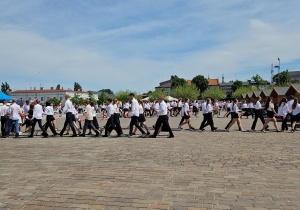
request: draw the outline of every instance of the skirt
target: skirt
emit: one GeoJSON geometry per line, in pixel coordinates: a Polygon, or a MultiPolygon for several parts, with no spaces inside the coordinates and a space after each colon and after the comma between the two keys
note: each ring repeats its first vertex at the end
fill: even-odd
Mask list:
{"type": "Polygon", "coordinates": [[[235,112],[231,112],[232,119],[233,118],[239,118],[239,114],[238,114],[235,112]]]}
{"type": "Polygon", "coordinates": [[[183,118],[185,119],[189,119],[191,117],[188,115],[186,115],[185,112],[183,118]]]}
{"type": "Polygon", "coordinates": [[[145,122],[146,120],[144,114],[139,114],[138,121],[139,122],[145,122]]]}
{"type": "Polygon", "coordinates": [[[293,115],[292,120],[293,118],[293,121],[299,122],[300,120],[300,113],[296,115],[293,115]]]}
{"type": "Polygon", "coordinates": [[[273,118],[275,115],[273,111],[267,111],[267,117],[269,118],[273,118]]]}

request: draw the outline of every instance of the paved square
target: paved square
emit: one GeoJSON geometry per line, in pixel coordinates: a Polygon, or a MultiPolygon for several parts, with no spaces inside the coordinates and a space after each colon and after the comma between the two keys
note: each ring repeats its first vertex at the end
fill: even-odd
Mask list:
{"type": "MultiPolygon", "coordinates": [[[[242,133],[235,130],[235,125],[232,132],[228,133],[222,130],[230,119],[214,118],[215,124],[221,130],[211,133],[208,128],[205,132],[174,129],[175,139],[167,139],[165,133],[155,139],[134,137],[130,138],[115,138],[115,133],[109,138],[78,137],[78,138],[63,137],[45,139],[38,137],[31,139],[24,138],[16,139],[12,138],[0,140],[0,209],[148,209],[186,209],[190,210],[219,209],[300,209],[300,155],[299,132],[293,133],[278,133],[271,131],[267,133],[254,132],[242,133]]],[[[192,118],[193,127],[198,128],[203,117],[192,118]]],[[[170,118],[171,128],[177,128],[180,118],[170,118]]],[[[243,126],[247,129],[251,128],[252,119],[242,119],[243,126]]],[[[129,119],[121,119],[122,128],[126,128],[129,123],[129,119]]],[[[157,118],[147,118],[147,124],[152,126],[157,118]]],[[[64,117],[58,120],[58,128],[61,128],[64,117]]],[[[259,121],[256,128],[260,130],[262,126],[259,121]]],[[[123,129],[124,133],[128,134],[128,129],[123,129]]],[[[105,120],[99,123],[104,125],[105,120]]],[[[269,126],[274,129],[273,125],[269,126]]]]}

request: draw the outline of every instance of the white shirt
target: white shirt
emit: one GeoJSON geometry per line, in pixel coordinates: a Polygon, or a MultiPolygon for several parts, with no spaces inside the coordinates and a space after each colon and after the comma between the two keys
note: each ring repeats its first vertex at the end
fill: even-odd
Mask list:
{"type": "Polygon", "coordinates": [[[26,104],[23,106],[24,114],[27,114],[29,110],[30,106],[26,104]]]}
{"type": "Polygon", "coordinates": [[[172,107],[177,107],[178,106],[176,101],[175,103],[174,101],[174,106],[172,107]]]}
{"type": "Polygon", "coordinates": [[[299,114],[300,112],[300,104],[297,104],[295,109],[293,110],[293,114],[294,116],[299,114]]]}
{"type": "Polygon", "coordinates": [[[260,102],[258,100],[255,105],[255,109],[258,110],[262,108],[262,106],[260,102]]]}
{"type": "Polygon", "coordinates": [[[203,114],[207,114],[208,113],[206,109],[206,102],[202,103],[202,112],[203,114]]]}
{"type": "Polygon", "coordinates": [[[92,116],[95,117],[96,117],[96,111],[95,107],[91,107],[93,111],[92,112],[92,116]]]}
{"type": "Polygon", "coordinates": [[[47,106],[46,108],[45,106],[44,113],[46,115],[54,115],[53,107],[51,106],[47,106]]]}
{"type": "Polygon", "coordinates": [[[110,118],[115,112],[115,110],[112,104],[109,104],[106,108],[107,114],[107,118],[110,118]]]}
{"type": "Polygon", "coordinates": [[[208,104],[206,107],[206,111],[207,113],[211,113],[212,112],[212,108],[211,104],[208,104]]]}
{"type": "Polygon", "coordinates": [[[182,107],[183,102],[182,104],[181,100],[178,104],[178,107],[182,107]]]}
{"type": "Polygon", "coordinates": [[[144,112],[143,107],[140,103],[139,105],[139,114],[143,114],[144,112]]]}
{"type": "Polygon", "coordinates": [[[134,98],[133,97],[131,105],[132,109],[131,116],[139,116],[139,106],[138,101],[134,98]]]}
{"type": "Polygon", "coordinates": [[[129,109],[130,105],[129,107],[129,103],[126,103],[125,106],[126,109],[129,109]]]}
{"type": "Polygon", "coordinates": [[[238,114],[239,114],[239,110],[236,104],[234,104],[232,108],[233,112],[237,113],[238,114]]]}
{"type": "Polygon", "coordinates": [[[36,104],[34,107],[32,120],[33,119],[35,118],[36,119],[42,119],[43,109],[41,105],[39,104],[36,104]]]}
{"type": "Polygon", "coordinates": [[[189,115],[189,112],[187,111],[190,111],[189,105],[190,104],[186,103],[184,105],[184,113],[185,115],[189,115]]]}
{"type": "Polygon", "coordinates": [[[248,108],[248,106],[245,102],[242,106],[242,108],[248,108]]]}
{"type": "Polygon", "coordinates": [[[93,121],[93,113],[91,112],[93,112],[92,108],[90,104],[88,104],[87,106],[86,104],[85,111],[87,114],[86,115],[86,119],[91,121],[92,119],[93,121]]]}
{"type": "Polygon", "coordinates": [[[115,113],[119,114],[119,108],[115,103],[114,105],[115,113]]]}
{"type": "Polygon", "coordinates": [[[154,107],[154,109],[158,110],[160,106],[159,102],[158,104],[157,102],[154,107]]]}
{"type": "Polygon", "coordinates": [[[294,99],[293,99],[289,101],[288,100],[287,104],[290,111],[292,112],[292,106],[294,102],[294,99]]]}
{"type": "Polygon", "coordinates": [[[269,106],[267,110],[270,111],[274,111],[271,109],[274,109],[274,104],[273,103],[269,103],[269,106]]]}
{"type": "Polygon", "coordinates": [[[72,110],[72,106],[73,108],[72,101],[71,103],[70,99],[67,99],[65,103],[65,105],[61,114],[64,114],[69,112],[73,113],[72,110]]]}
{"type": "Polygon", "coordinates": [[[5,105],[4,104],[1,108],[0,106],[0,117],[6,115],[8,111],[9,107],[5,105]]]}
{"type": "Polygon", "coordinates": [[[278,115],[282,116],[286,116],[289,112],[290,114],[290,111],[288,107],[287,102],[286,104],[283,102],[282,101],[280,108],[278,110],[278,115]]]}
{"type": "Polygon", "coordinates": [[[254,108],[254,107],[253,103],[249,103],[248,106],[248,108],[254,108]]]}
{"type": "Polygon", "coordinates": [[[158,113],[160,116],[167,115],[167,107],[165,102],[163,100],[159,105],[158,113]]]}

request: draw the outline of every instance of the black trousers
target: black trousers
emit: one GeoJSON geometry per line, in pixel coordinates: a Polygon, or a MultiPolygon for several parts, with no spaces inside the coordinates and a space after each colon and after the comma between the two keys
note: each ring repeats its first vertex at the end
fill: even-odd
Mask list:
{"type": "Polygon", "coordinates": [[[45,129],[46,133],[49,126],[50,128],[50,129],[54,135],[57,135],[57,132],[56,132],[54,127],[52,123],[53,119],[54,121],[55,119],[53,115],[47,115],[46,120],[45,129]]]}
{"type": "Polygon", "coordinates": [[[184,120],[184,116],[183,115],[179,124],[180,125],[184,122],[185,118],[184,120]]]}
{"type": "Polygon", "coordinates": [[[83,131],[82,135],[85,135],[86,131],[86,130],[89,126],[92,130],[93,128],[93,131],[97,134],[95,135],[99,135],[99,133],[95,126],[94,127],[93,120],[88,120],[86,119],[84,124],[83,131]]]}
{"type": "Polygon", "coordinates": [[[212,116],[212,113],[206,113],[208,114],[203,114],[204,118],[201,124],[200,129],[204,129],[206,126],[210,125],[212,131],[213,130],[215,129],[212,116]]]}
{"type": "Polygon", "coordinates": [[[41,134],[44,136],[48,136],[48,135],[45,129],[42,125],[42,119],[38,119],[34,118],[33,120],[32,118],[32,123],[31,136],[33,136],[34,131],[36,123],[38,123],[39,126],[43,133],[41,134]]]}
{"type": "MultiPolygon", "coordinates": [[[[252,125],[251,129],[254,130],[255,129],[258,118],[260,118],[261,121],[264,126],[265,122],[262,112],[262,110],[255,110],[255,118],[252,125]]],[[[268,129],[268,126],[267,127],[268,129]]]]}
{"type": "Polygon", "coordinates": [[[146,116],[147,111],[151,117],[152,116],[151,111],[149,109],[145,109],[144,114],[146,116]]]}
{"type": "Polygon", "coordinates": [[[132,135],[133,127],[133,126],[137,126],[135,127],[138,128],[143,135],[145,132],[140,126],[138,123],[138,116],[132,116],[131,119],[130,126],[130,130],[129,135],[132,135]]]}
{"type": "Polygon", "coordinates": [[[108,120],[107,118],[107,122],[105,126],[105,135],[108,135],[108,131],[110,134],[112,130],[116,130],[116,127],[114,121],[114,116],[112,115],[108,120]]]}
{"type": "Polygon", "coordinates": [[[170,135],[170,136],[174,136],[172,131],[169,125],[168,120],[169,119],[167,115],[160,115],[157,120],[155,125],[155,129],[154,136],[156,137],[158,133],[158,131],[162,124],[165,126],[168,131],[170,135]]]}
{"type": "Polygon", "coordinates": [[[63,129],[62,129],[60,133],[62,136],[67,127],[67,125],[71,125],[70,126],[73,132],[73,135],[77,135],[74,127],[72,119],[72,114],[73,116],[72,112],[68,112],[67,114],[66,112],[66,118],[63,129]]]}
{"type": "Polygon", "coordinates": [[[113,120],[115,125],[115,129],[118,134],[119,135],[123,134],[123,132],[120,124],[120,120],[119,117],[120,119],[120,114],[118,113],[114,113],[114,120],[113,120]]]}
{"type": "Polygon", "coordinates": [[[287,118],[286,116],[283,120],[283,116],[281,116],[282,121],[281,128],[282,131],[287,130],[288,130],[287,122],[287,118]]]}
{"type": "Polygon", "coordinates": [[[292,113],[288,113],[287,117],[288,115],[290,118],[291,124],[291,128],[294,121],[294,118],[292,113]]]}
{"type": "Polygon", "coordinates": [[[2,137],[6,136],[6,130],[8,126],[8,116],[2,116],[1,119],[1,129],[2,137]]]}
{"type": "MultiPolygon", "coordinates": [[[[231,123],[232,123],[233,119],[232,114],[231,116],[231,120],[230,121],[225,128],[226,130],[228,128],[231,123]]],[[[240,131],[241,129],[239,126],[238,121],[237,124],[239,128],[240,131]]],[[[230,113],[231,115],[231,112],[230,113]]]]}

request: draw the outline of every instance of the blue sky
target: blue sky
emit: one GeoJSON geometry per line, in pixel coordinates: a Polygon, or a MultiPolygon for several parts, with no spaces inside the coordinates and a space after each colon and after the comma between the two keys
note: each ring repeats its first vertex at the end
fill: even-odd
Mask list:
{"type": "Polygon", "coordinates": [[[190,79],[199,74],[221,79],[223,73],[226,81],[238,79],[247,80],[257,73],[266,79],[270,79],[270,68],[272,63],[278,64],[277,58],[281,58],[281,70],[289,69],[296,70],[300,69],[300,19],[298,10],[300,2],[296,0],[283,1],[269,0],[261,1],[257,0],[249,1],[238,0],[224,1],[209,0],[205,1],[197,0],[154,0],[150,1],[130,0],[40,0],[1,0],[0,5],[0,60],[1,82],[7,81],[13,89],[30,89],[29,85],[39,87],[41,82],[45,88],[55,87],[59,82],[64,88],[72,88],[75,81],[80,83],[87,90],[99,90],[103,88],[109,88],[115,91],[129,89],[142,93],[153,89],[163,80],[169,79],[171,75],[177,75],[186,79],[190,79]]]}

